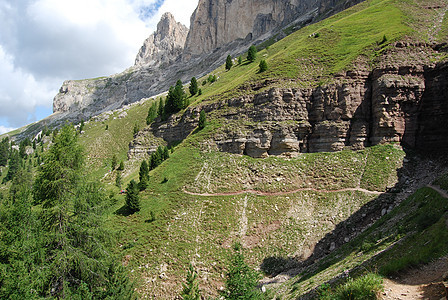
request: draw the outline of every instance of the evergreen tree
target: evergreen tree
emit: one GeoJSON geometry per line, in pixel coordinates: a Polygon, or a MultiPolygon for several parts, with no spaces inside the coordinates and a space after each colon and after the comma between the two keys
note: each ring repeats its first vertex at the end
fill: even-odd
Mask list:
{"type": "Polygon", "coordinates": [[[10,145],[9,143],[9,139],[8,137],[4,137],[0,143],[0,166],[6,166],[8,161],[10,145]]]}
{"type": "Polygon", "coordinates": [[[196,95],[198,92],[198,85],[197,81],[195,77],[192,77],[190,84],[189,89],[191,95],[196,95]]]}
{"type": "Polygon", "coordinates": [[[206,121],[206,115],[204,110],[203,109],[200,113],[198,126],[201,131],[204,127],[205,129],[206,121]]]}
{"type": "Polygon", "coordinates": [[[117,170],[119,171],[123,171],[124,169],[124,162],[122,161],[121,160],[119,166],[117,170]]]}
{"type": "Polygon", "coordinates": [[[117,172],[116,176],[115,185],[120,189],[121,189],[122,183],[122,179],[121,172],[117,172]]]}
{"type": "MultiPolygon", "coordinates": [[[[114,278],[123,276],[114,272],[116,262],[107,249],[111,246],[110,235],[102,229],[102,219],[99,214],[104,208],[106,198],[99,184],[86,182],[83,178],[84,154],[82,147],[77,143],[77,134],[73,126],[67,125],[62,128],[61,134],[56,135],[54,143],[44,155],[44,162],[40,167],[33,188],[34,199],[36,203],[42,203],[42,210],[40,216],[45,244],[46,265],[45,281],[42,285],[44,295],[59,298],[81,298],[85,299],[94,297],[105,298],[111,296],[109,282],[114,278]]],[[[121,294],[112,296],[120,298],[121,294]]]]}
{"type": "Polygon", "coordinates": [[[148,125],[150,124],[157,118],[158,112],[157,102],[154,102],[150,107],[148,111],[148,113],[146,119],[146,124],[148,125]]]}
{"type": "Polygon", "coordinates": [[[225,290],[220,293],[226,299],[236,300],[245,299],[262,299],[262,294],[256,289],[258,282],[259,275],[253,270],[245,263],[241,244],[237,243],[232,247],[234,252],[231,258],[228,272],[226,275],[225,290]]]}
{"type": "Polygon", "coordinates": [[[111,169],[112,171],[115,170],[117,163],[117,156],[114,154],[111,160],[111,169]]]}
{"type": "Polygon", "coordinates": [[[239,56],[238,59],[238,65],[241,65],[242,63],[242,56],[239,56]]]}
{"type": "Polygon", "coordinates": [[[247,59],[251,62],[255,61],[257,54],[257,50],[255,46],[253,45],[251,46],[250,47],[248,51],[247,59]]]}
{"type": "Polygon", "coordinates": [[[22,159],[21,158],[18,151],[16,150],[11,150],[10,154],[9,165],[8,171],[6,175],[3,179],[3,183],[5,183],[10,180],[12,180],[19,169],[20,168],[22,159]]]}
{"type": "Polygon", "coordinates": [[[165,119],[164,113],[165,109],[165,105],[163,97],[160,97],[158,108],[158,115],[163,119],[165,119]]]}
{"type": "Polygon", "coordinates": [[[37,140],[33,139],[32,146],[35,151],[36,149],[37,145],[36,147],[36,141],[37,140]]]}
{"type": "Polygon", "coordinates": [[[149,168],[147,163],[146,160],[143,160],[140,167],[139,174],[139,187],[140,191],[142,191],[146,189],[148,185],[149,181],[149,168]]]}
{"type": "Polygon", "coordinates": [[[167,146],[166,145],[163,149],[163,155],[162,159],[165,160],[169,158],[169,150],[167,146]]]}
{"type": "Polygon", "coordinates": [[[133,180],[131,180],[127,187],[126,192],[126,206],[128,210],[132,213],[136,212],[140,210],[140,206],[139,193],[138,184],[133,180]]]}
{"type": "Polygon", "coordinates": [[[192,264],[190,262],[188,273],[187,272],[186,284],[183,284],[183,289],[181,295],[182,299],[185,300],[200,300],[201,296],[197,281],[197,274],[194,269],[192,264]]]}
{"type": "Polygon", "coordinates": [[[259,67],[259,71],[260,73],[266,71],[268,68],[267,63],[264,59],[260,61],[259,67]]]}
{"type": "Polygon", "coordinates": [[[84,129],[85,126],[84,121],[85,120],[81,119],[80,127],[79,128],[79,132],[81,133],[84,129]]]}
{"type": "Polygon", "coordinates": [[[230,55],[228,55],[226,59],[226,63],[225,66],[226,70],[230,70],[233,65],[232,59],[230,55]]]}

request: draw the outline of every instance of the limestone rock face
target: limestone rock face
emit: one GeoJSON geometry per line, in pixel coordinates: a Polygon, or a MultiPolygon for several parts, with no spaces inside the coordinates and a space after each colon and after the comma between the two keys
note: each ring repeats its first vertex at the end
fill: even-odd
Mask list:
{"type": "Polygon", "coordinates": [[[191,18],[191,29],[186,42],[186,52],[193,55],[197,55],[207,52],[238,39],[246,39],[250,40],[263,34],[290,21],[301,9],[303,14],[308,10],[318,7],[318,0],[303,1],[281,0],[278,1],[266,0],[253,1],[249,0],[200,0],[198,5],[191,18]]]}
{"type": "Polygon", "coordinates": [[[300,22],[304,23],[309,22],[317,15],[324,14],[331,14],[346,8],[362,1],[362,0],[337,1],[331,0],[259,0],[255,1],[249,0],[200,0],[198,5],[191,18],[191,25],[185,47],[185,53],[187,57],[198,55],[209,52],[237,40],[244,40],[249,43],[255,41],[264,34],[268,34],[275,30],[279,31],[283,27],[300,22]]]}
{"type": "Polygon", "coordinates": [[[137,56],[135,62],[135,66],[149,66],[169,64],[174,61],[182,54],[188,32],[188,28],[182,24],[176,21],[171,13],[165,13],[161,19],[157,26],[157,30],[146,39],[137,56]]]}

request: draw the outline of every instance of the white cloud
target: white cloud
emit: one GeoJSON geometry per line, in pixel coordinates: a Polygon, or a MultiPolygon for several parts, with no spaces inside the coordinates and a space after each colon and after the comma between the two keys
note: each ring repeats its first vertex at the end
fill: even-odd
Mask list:
{"type": "Polygon", "coordinates": [[[119,72],[133,65],[135,57],[144,40],[153,32],[162,14],[167,11],[171,11],[177,20],[188,26],[190,16],[199,0],[19,0],[0,0],[0,127],[21,126],[34,120],[36,107],[51,107],[53,98],[64,80],[71,79],[79,79],[109,75],[119,72]]]}
{"type": "Polygon", "coordinates": [[[11,132],[11,131],[15,130],[15,128],[5,127],[1,125],[0,126],[0,135],[1,135],[5,133],[11,132]]]}

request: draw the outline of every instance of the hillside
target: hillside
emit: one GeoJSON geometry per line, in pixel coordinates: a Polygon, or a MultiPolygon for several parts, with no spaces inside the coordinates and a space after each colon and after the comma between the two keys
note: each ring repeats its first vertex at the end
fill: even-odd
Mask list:
{"type": "MultiPolygon", "coordinates": [[[[344,282],[373,271],[383,276],[401,276],[403,272],[447,255],[448,194],[447,128],[444,123],[448,114],[448,21],[446,0],[367,0],[327,19],[303,28],[274,43],[274,39],[259,46],[258,58],[251,64],[245,57],[228,71],[222,66],[198,80],[202,94],[188,97],[189,106],[165,118],[159,116],[147,126],[146,117],[150,107],[161,99],[146,99],[97,116],[86,122],[79,139],[85,150],[88,174],[84,179],[103,183],[110,197],[105,228],[120,235],[113,250],[131,277],[141,298],[173,299],[179,295],[190,263],[194,265],[204,297],[216,297],[223,287],[232,245],[241,241],[246,261],[264,275],[260,283],[269,299],[314,298],[344,282]],[[116,183],[117,174],[122,178],[122,189],[132,180],[138,181],[141,161],[149,159],[158,146],[170,146],[170,157],[150,172],[149,187],[140,193],[141,210],[132,214],[126,209],[125,199],[116,183]],[[206,112],[207,122],[203,130],[197,128],[200,111],[206,112]],[[124,170],[110,169],[113,156],[124,163],[124,170]],[[261,59],[267,60],[268,70],[258,72],[261,59]],[[215,82],[208,81],[209,74],[218,78],[215,82]]],[[[2,199],[7,197],[8,183],[1,186],[2,199]]],[[[38,152],[52,144],[48,136],[38,152]]],[[[6,176],[9,167],[2,167],[1,180],[6,176]]],[[[30,159],[37,167],[38,157],[30,159]]]]}

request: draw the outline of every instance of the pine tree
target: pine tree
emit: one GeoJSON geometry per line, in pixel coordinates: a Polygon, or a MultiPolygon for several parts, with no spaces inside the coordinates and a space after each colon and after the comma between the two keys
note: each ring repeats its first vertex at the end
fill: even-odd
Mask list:
{"type": "Polygon", "coordinates": [[[169,158],[169,150],[167,146],[166,145],[163,149],[163,155],[162,159],[165,160],[169,158]]]}
{"type": "Polygon", "coordinates": [[[238,65],[241,65],[242,63],[242,56],[239,56],[238,59],[238,65]]]}
{"type": "Polygon", "coordinates": [[[114,154],[111,161],[111,169],[112,171],[115,170],[117,163],[117,156],[114,154]]]}
{"type": "Polygon", "coordinates": [[[124,162],[122,161],[121,160],[119,166],[117,170],[119,171],[123,171],[124,169],[124,162]]]}
{"type": "Polygon", "coordinates": [[[268,68],[267,63],[264,59],[260,61],[259,68],[259,72],[261,73],[267,70],[268,68]]]}
{"type": "Polygon", "coordinates": [[[116,176],[115,185],[120,189],[121,189],[122,183],[122,179],[121,172],[117,172],[116,176]]]}
{"type": "Polygon", "coordinates": [[[165,109],[165,105],[163,97],[160,97],[158,108],[158,115],[163,119],[165,119],[164,114],[165,109]]]}
{"type": "Polygon", "coordinates": [[[198,92],[198,85],[197,81],[195,77],[192,77],[190,84],[189,89],[191,95],[196,95],[198,92]]]}
{"type": "Polygon", "coordinates": [[[182,291],[181,296],[183,300],[200,300],[201,296],[197,281],[197,274],[194,269],[192,264],[190,262],[189,269],[187,275],[186,282],[183,286],[183,290],[182,291]]]}
{"type": "Polygon", "coordinates": [[[148,111],[148,113],[146,119],[146,124],[148,125],[150,124],[157,118],[158,112],[157,102],[154,102],[150,107],[148,111]]]}
{"type": "MultiPolygon", "coordinates": [[[[102,219],[99,214],[105,207],[106,197],[100,184],[87,182],[83,177],[84,163],[84,153],[82,148],[77,142],[77,134],[73,126],[67,125],[62,128],[60,135],[56,135],[54,143],[44,155],[44,163],[40,167],[33,188],[34,199],[36,203],[42,203],[42,210],[40,216],[45,244],[45,265],[40,268],[49,271],[41,274],[46,277],[41,288],[45,289],[43,295],[56,298],[80,298],[87,299],[97,295],[101,298],[110,297],[109,282],[117,276],[124,275],[116,273],[116,262],[107,249],[111,246],[110,235],[102,229],[102,219]]],[[[112,296],[120,298],[121,294],[112,296]]]]}
{"type": "Polygon", "coordinates": [[[81,119],[80,128],[79,126],[79,131],[80,133],[84,130],[85,124],[83,119],[81,119]]]}
{"type": "Polygon", "coordinates": [[[251,62],[255,61],[257,54],[257,50],[255,46],[253,45],[251,46],[250,47],[248,51],[247,59],[251,62]]]}
{"type": "Polygon", "coordinates": [[[149,181],[149,168],[147,163],[146,160],[143,160],[140,167],[139,174],[139,187],[140,191],[142,191],[146,189],[148,185],[149,181]]]}
{"type": "Polygon", "coordinates": [[[8,171],[6,175],[3,179],[3,183],[8,182],[6,181],[12,180],[19,169],[22,161],[22,159],[18,151],[16,150],[11,150],[9,161],[9,166],[8,171]]]}
{"type": "Polygon", "coordinates": [[[140,206],[139,193],[138,184],[133,180],[131,180],[127,187],[126,192],[126,206],[128,210],[132,213],[136,212],[140,210],[140,206]]]}
{"type": "Polygon", "coordinates": [[[262,299],[262,294],[256,289],[258,282],[259,277],[257,273],[253,270],[245,263],[241,244],[237,243],[232,247],[234,252],[231,258],[228,272],[226,275],[225,290],[220,293],[226,299],[236,300],[251,299],[262,299]]]}
{"type": "Polygon", "coordinates": [[[134,125],[133,131],[133,135],[136,135],[139,131],[140,130],[138,125],[136,122],[134,125]]]}
{"type": "Polygon", "coordinates": [[[205,129],[206,121],[206,115],[204,110],[203,109],[200,113],[198,126],[201,131],[204,127],[205,129]]]}
{"type": "Polygon", "coordinates": [[[229,54],[226,59],[226,63],[225,66],[226,70],[230,70],[233,65],[232,58],[229,54]]]}
{"type": "Polygon", "coordinates": [[[10,147],[9,142],[9,138],[8,137],[4,137],[0,143],[0,166],[6,166],[8,161],[9,153],[9,149],[10,147]]]}

